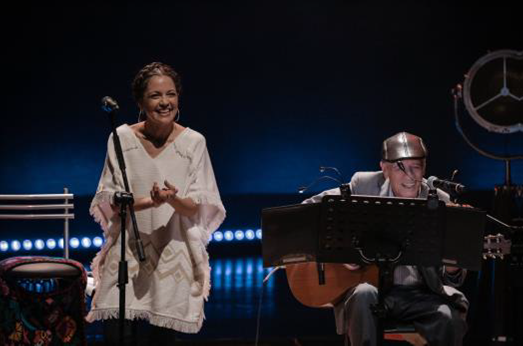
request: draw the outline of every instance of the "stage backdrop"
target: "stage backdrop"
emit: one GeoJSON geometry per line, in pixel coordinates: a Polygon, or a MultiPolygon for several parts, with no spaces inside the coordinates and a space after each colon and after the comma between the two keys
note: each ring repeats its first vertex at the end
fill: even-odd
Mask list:
{"type": "MultiPolygon", "coordinates": [[[[183,77],[180,123],[205,134],[221,193],[226,196],[295,194],[298,187],[309,183],[319,176],[318,166],[336,166],[347,181],[356,170],[378,170],[381,140],[400,131],[405,130],[423,137],[429,148],[428,174],[447,179],[453,169],[460,169],[459,180],[474,190],[492,190],[495,185],[503,183],[505,165],[482,157],[467,146],[454,128],[450,90],[479,58],[491,51],[501,49],[523,50],[519,12],[511,7],[468,8],[431,2],[405,1],[398,3],[331,1],[267,1],[252,3],[228,1],[180,1],[160,4],[96,5],[30,5],[22,12],[4,13],[10,23],[4,30],[4,86],[8,90],[2,107],[0,193],[58,193],[65,186],[79,196],[89,197],[94,194],[103,163],[110,122],[100,107],[100,99],[108,94],[120,103],[119,124],[136,122],[138,110],[132,99],[130,86],[134,75],[144,65],[156,60],[171,64],[183,77]]],[[[466,130],[484,147],[502,153],[515,153],[523,148],[523,134],[504,136],[488,134],[463,113],[466,130]]],[[[513,165],[513,181],[523,184],[523,165],[518,162],[513,165]]],[[[315,185],[310,192],[333,187],[333,182],[315,185]]],[[[234,206],[228,214],[234,218],[234,206]]]]}

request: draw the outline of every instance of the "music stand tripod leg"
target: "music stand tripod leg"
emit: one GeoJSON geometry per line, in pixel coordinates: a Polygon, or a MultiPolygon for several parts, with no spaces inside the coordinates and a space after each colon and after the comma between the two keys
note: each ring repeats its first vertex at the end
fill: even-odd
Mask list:
{"type": "Polygon", "coordinates": [[[378,276],[378,304],[372,304],[370,308],[373,314],[377,317],[376,332],[376,344],[379,346],[383,346],[384,336],[384,320],[387,316],[387,309],[385,303],[384,291],[386,282],[390,282],[390,278],[393,272],[394,263],[385,258],[380,258],[378,253],[376,264],[378,268],[379,275],[378,276]]]}

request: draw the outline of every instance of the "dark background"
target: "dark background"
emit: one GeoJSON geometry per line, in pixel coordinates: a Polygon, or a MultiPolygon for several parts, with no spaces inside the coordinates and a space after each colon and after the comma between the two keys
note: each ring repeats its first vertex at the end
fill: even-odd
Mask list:
{"type": "MultiPolygon", "coordinates": [[[[348,180],[354,171],[378,169],[380,141],[402,129],[424,137],[430,150],[429,174],[447,177],[455,167],[461,170],[461,181],[473,189],[490,190],[503,181],[503,164],[481,157],[467,146],[454,128],[450,90],[479,58],[491,51],[501,49],[523,50],[523,32],[518,11],[511,6],[473,7],[441,4],[435,1],[403,1],[399,3],[332,1],[274,1],[252,2],[216,1],[175,1],[146,5],[136,2],[125,5],[84,4],[80,5],[29,5],[22,11],[5,11],[3,15],[9,20],[4,31],[4,79],[7,90],[0,136],[2,164],[0,187],[2,193],[51,193],[68,186],[76,195],[93,195],[103,163],[109,129],[107,116],[100,110],[100,98],[109,94],[120,103],[119,123],[134,123],[137,117],[137,108],[131,98],[130,85],[136,72],[148,62],[160,61],[173,65],[182,75],[181,123],[205,134],[222,195],[291,193],[317,176],[318,165],[337,166],[348,180]]],[[[467,128],[480,145],[504,153],[523,148],[521,135],[504,136],[489,134],[475,123],[464,121],[467,128]]],[[[522,165],[514,164],[514,181],[523,181],[522,165]]]]}
{"type": "MultiPolygon", "coordinates": [[[[295,191],[319,177],[319,165],[338,167],[347,181],[355,171],[378,169],[381,142],[385,138],[403,130],[422,136],[430,149],[427,174],[447,178],[453,169],[460,169],[459,180],[472,190],[464,199],[484,209],[491,208],[493,187],[504,182],[504,163],[485,158],[468,147],[455,129],[451,91],[480,57],[499,49],[523,50],[522,13],[513,6],[458,5],[437,1],[327,1],[181,1],[141,3],[136,1],[105,4],[82,2],[71,4],[19,5],[1,10],[3,102],[0,132],[0,194],[59,193],[67,186],[75,196],[76,219],[71,224],[72,236],[99,235],[101,231],[88,215],[88,205],[96,189],[105,154],[110,122],[99,106],[102,97],[109,94],[120,103],[119,123],[135,123],[138,111],[132,99],[130,84],[135,74],[146,64],[158,60],[172,65],[183,77],[180,123],[204,133],[228,216],[222,228],[258,228],[261,208],[299,202],[304,198],[295,191]]],[[[501,136],[485,132],[463,111],[464,130],[482,147],[500,154],[523,154],[523,133],[501,136]]],[[[60,233],[61,223],[1,222],[0,228],[2,240],[45,237],[52,227],[60,233]]],[[[516,184],[523,184],[523,162],[514,162],[511,177],[516,184]]],[[[336,186],[325,181],[314,186],[309,193],[336,186]]],[[[211,244],[211,256],[220,250],[211,244]]],[[[247,250],[259,254],[259,246],[247,250]]]]}
{"type": "MultiPolygon", "coordinates": [[[[356,170],[378,170],[381,140],[405,129],[424,138],[430,151],[427,174],[447,179],[455,168],[461,170],[458,179],[472,191],[463,200],[489,210],[495,185],[504,184],[504,163],[483,157],[467,145],[455,128],[451,88],[462,81],[474,63],[489,52],[501,49],[523,50],[523,36],[520,13],[514,6],[467,6],[435,1],[370,2],[333,1],[181,1],[145,3],[140,2],[25,5],[2,11],[3,77],[3,120],[0,129],[0,194],[37,193],[60,193],[65,186],[75,195],[76,219],[71,225],[73,236],[96,235],[101,231],[88,214],[88,206],[96,188],[105,155],[110,121],[99,105],[102,97],[109,94],[121,104],[117,123],[135,123],[138,110],[132,99],[130,85],[135,74],[146,64],[158,60],[172,65],[182,75],[181,123],[203,133],[206,138],[218,183],[228,214],[223,228],[258,228],[261,208],[299,202],[305,197],[296,190],[319,177],[318,166],[336,166],[347,181],[356,170]]],[[[523,154],[523,134],[501,135],[486,132],[463,110],[461,114],[465,131],[481,147],[499,154],[523,154]]],[[[36,237],[33,224],[1,222],[2,239],[36,237]]],[[[512,164],[512,178],[515,184],[523,184],[523,162],[517,161],[512,164]]],[[[309,194],[337,186],[334,182],[324,181],[311,187],[309,194]]],[[[40,223],[38,233],[55,225],[40,223]]]]}
{"type": "MultiPolygon", "coordinates": [[[[22,8],[3,11],[4,81],[3,123],[0,129],[0,193],[60,193],[65,185],[79,198],[89,200],[95,191],[103,164],[109,127],[108,117],[100,109],[100,98],[110,94],[121,106],[118,123],[135,123],[138,111],[131,97],[130,84],[139,69],[154,60],[172,64],[182,76],[181,123],[205,134],[219,186],[228,211],[226,227],[258,227],[260,208],[284,202],[297,202],[303,198],[295,190],[317,178],[319,165],[338,167],[347,181],[356,170],[377,170],[382,139],[405,129],[424,138],[430,150],[427,174],[447,178],[453,169],[460,169],[459,179],[472,190],[489,192],[504,180],[504,164],[481,156],[466,145],[454,126],[451,90],[479,58],[498,49],[523,50],[523,34],[519,13],[513,6],[478,6],[452,5],[434,1],[371,2],[353,1],[174,1],[170,2],[111,4],[63,4],[27,5],[22,8]]],[[[481,147],[502,154],[522,154],[523,134],[501,135],[488,133],[463,112],[464,129],[481,147]]],[[[77,226],[86,234],[99,232],[89,221],[85,209],[77,209],[77,226]]],[[[513,167],[513,182],[523,183],[523,164],[515,161],[513,167]]],[[[324,182],[314,186],[309,192],[335,187],[334,183],[324,182]]],[[[483,207],[489,207],[489,196],[485,194],[483,207]]]]}

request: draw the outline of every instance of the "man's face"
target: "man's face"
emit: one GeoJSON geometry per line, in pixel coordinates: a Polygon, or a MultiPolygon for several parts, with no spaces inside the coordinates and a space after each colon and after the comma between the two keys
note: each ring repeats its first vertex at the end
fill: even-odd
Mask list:
{"type": "Polygon", "coordinates": [[[418,197],[421,185],[421,181],[425,173],[425,159],[406,159],[401,161],[405,169],[406,173],[400,168],[399,162],[394,162],[394,163],[382,161],[380,165],[384,174],[390,181],[391,189],[396,197],[410,198],[414,198],[418,197]]]}

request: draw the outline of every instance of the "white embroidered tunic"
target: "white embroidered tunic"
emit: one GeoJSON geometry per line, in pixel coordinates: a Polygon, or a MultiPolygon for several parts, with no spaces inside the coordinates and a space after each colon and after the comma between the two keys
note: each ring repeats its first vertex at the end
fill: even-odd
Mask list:
{"type": "MultiPolygon", "coordinates": [[[[131,222],[127,219],[126,249],[128,265],[129,281],[126,287],[126,319],[146,319],[153,325],[169,328],[186,333],[197,333],[200,329],[204,318],[203,305],[209,294],[210,267],[206,246],[211,235],[225,219],[225,210],[221,201],[204,137],[188,127],[155,158],[151,158],[129,125],[122,125],[117,130],[122,146],[130,188],[135,198],[150,196],[150,191],[155,181],[162,187],[165,180],[176,186],[180,198],[190,197],[198,206],[198,212],[192,217],[181,216],[167,202],[159,207],[136,212],[137,224],[144,247],[146,262],[140,262],[137,256],[131,222]]],[[[111,203],[115,192],[125,190],[118,164],[111,135],[109,139],[107,156],[96,194],[92,202],[90,212],[103,228],[106,241],[102,249],[93,260],[92,267],[96,288],[91,310],[87,317],[88,321],[117,318],[119,309],[118,264],[120,257],[120,222],[118,213],[112,212],[111,203]]]]}

